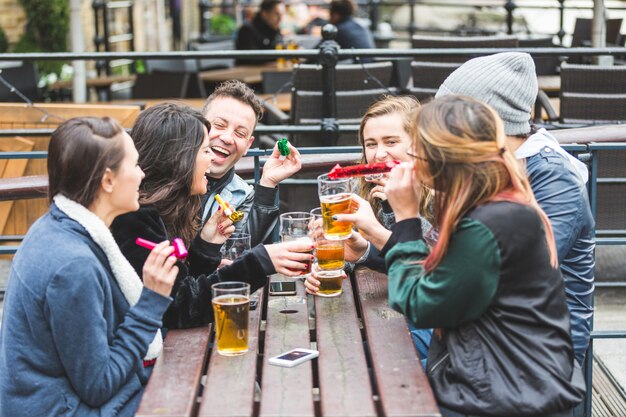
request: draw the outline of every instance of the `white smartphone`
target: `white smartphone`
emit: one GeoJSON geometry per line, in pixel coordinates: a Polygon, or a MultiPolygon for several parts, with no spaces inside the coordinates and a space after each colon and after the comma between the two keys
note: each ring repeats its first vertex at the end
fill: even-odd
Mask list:
{"type": "Polygon", "coordinates": [[[319,356],[319,352],[315,350],[301,348],[297,348],[268,359],[269,363],[274,365],[286,367],[293,367],[304,362],[319,356]]]}

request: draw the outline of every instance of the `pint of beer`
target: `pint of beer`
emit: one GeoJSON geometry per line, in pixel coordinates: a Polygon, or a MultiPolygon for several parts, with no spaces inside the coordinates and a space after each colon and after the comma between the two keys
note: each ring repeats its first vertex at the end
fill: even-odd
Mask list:
{"type": "Polygon", "coordinates": [[[335,297],[341,295],[342,291],[342,280],[343,282],[342,270],[335,270],[329,271],[319,270],[316,275],[316,279],[320,282],[319,291],[318,289],[317,295],[321,297],[335,297]]]}
{"type": "Polygon", "coordinates": [[[353,213],[354,209],[351,197],[350,178],[346,178],[329,180],[327,173],[318,177],[318,188],[323,224],[324,234],[327,239],[336,240],[342,240],[346,239],[350,236],[352,229],[352,223],[331,220],[333,216],[338,214],[353,213]]]}
{"type": "Polygon", "coordinates": [[[248,331],[250,292],[250,288],[249,284],[242,282],[221,282],[212,285],[212,302],[214,314],[217,350],[219,354],[226,356],[235,356],[243,354],[248,351],[248,331]]]}

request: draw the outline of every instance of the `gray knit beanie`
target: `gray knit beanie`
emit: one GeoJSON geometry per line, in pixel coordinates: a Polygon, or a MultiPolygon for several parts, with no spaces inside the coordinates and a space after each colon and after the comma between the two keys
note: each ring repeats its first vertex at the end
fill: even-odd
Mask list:
{"type": "Polygon", "coordinates": [[[499,114],[503,121],[505,133],[510,136],[522,135],[530,132],[530,125],[531,113],[538,91],[538,85],[534,62],[528,53],[506,52],[469,60],[448,76],[436,94],[436,98],[452,94],[469,96],[488,104],[499,114]]]}

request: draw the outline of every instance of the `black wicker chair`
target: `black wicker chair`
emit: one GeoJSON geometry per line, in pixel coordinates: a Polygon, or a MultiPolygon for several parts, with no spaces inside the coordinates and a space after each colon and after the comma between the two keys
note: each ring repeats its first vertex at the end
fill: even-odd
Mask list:
{"type": "Polygon", "coordinates": [[[600,124],[605,123],[626,122],[626,66],[610,66],[580,65],[564,63],[561,67],[560,117],[560,123],[600,124]]]}
{"type": "Polygon", "coordinates": [[[407,91],[421,101],[428,100],[434,97],[438,89],[448,76],[462,64],[460,63],[430,62],[414,61],[411,64],[412,80],[412,87],[407,91]]]}
{"type": "MultiPolygon", "coordinates": [[[[426,48],[431,49],[435,48],[439,49],[454,48],[517,48],[519,43],[518,38],[514,36],[479,36],[457,37],[426,36],[418,35],[414,35],[411,40],[412,48],[426,48]]],[[[453,62],[462,63],[472,58],[472,56],[449,56],[426,55],[418,57],[420,61],[445,62],[453,62]]]]}
{"type": "MultiPolygon", "coordinates": [[[[391,88],[394,70],[392,62],[372,62],[374,63],[354,64],[341,64],[336,66],[335,75],[335,83],[337,91],[345,91],[362,90],[382,88],[391,88]]],[[[296,90],[309,91],[322,91],[322,67],[319,65],[303,64],[297,65],[294,69],[293,86],[296,90]]]]}

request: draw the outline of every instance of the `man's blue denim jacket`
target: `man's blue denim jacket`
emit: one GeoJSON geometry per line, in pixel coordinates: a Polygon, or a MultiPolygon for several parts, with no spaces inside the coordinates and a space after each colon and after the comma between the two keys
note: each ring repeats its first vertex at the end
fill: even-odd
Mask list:
{"type": "Polygon", "coordinates": [[[593,312],[592,299],[594,288],[595,243],[594,234],[595,223],[591,211],[588,199],[587,190],[570,161],[550,147],[546,145],[536,154],[526,158],[526,168],[532,189],[539,204],[549,218],[554,233],[561,272],[565,282],[566,298],[571,318],[571,332],[575,356],[578,362],[582,363],[589,341],[593,312]]]}

